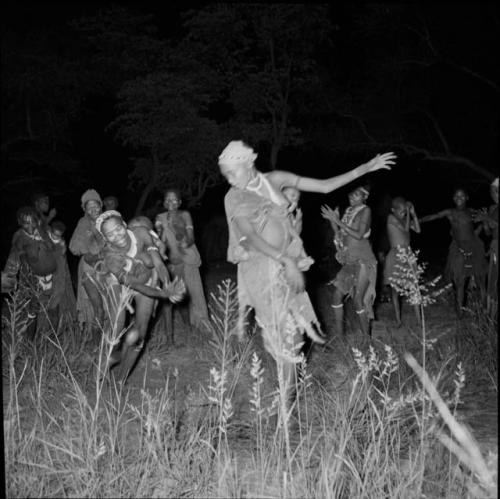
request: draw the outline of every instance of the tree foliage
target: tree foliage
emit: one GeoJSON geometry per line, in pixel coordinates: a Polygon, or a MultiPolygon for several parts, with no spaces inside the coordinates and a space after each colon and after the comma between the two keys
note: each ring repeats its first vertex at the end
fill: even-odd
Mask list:
{"type": "Polygon", "coordinates": [[[220,118],[238,134],[253,143],[266,143],[270,149],[269,161],[271,168],[276,168],[279,151],[286,145],[300,142],[302,138],[300,124],[294,120],[294,111],[305,95],[313,91],[317,84],[316,55],[318,46],[328,43],[329,23],[327,6],[321,5],[306,6],[302,4],[216,4],[197,11],[187,13],[185,23],[186,35],[177,48],[177,58],[184,67],[189,67],[204,76],[205,83],[211,88],[214,101],[225,105],[226,116],[220,118]]]}

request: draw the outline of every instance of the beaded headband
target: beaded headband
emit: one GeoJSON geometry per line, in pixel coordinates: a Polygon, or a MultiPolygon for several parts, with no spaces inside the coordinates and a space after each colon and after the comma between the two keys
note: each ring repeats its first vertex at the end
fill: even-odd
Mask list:
{"type": "Polygon", "coordinates": [[[114,217],[118,218],[122,221],[124,220],[123,219],[121,215],[118,211],[114,210],[107,210],[97,217],[97,218],[95,222],[95,226],[98,232],[102,234],[101,228],[103,223],[110,218],[114,217]]]}
{"type": "Polygon", "coordinates": [[[241,141],[231,141],[222,152],[219,157],[219,164],[224,163],[240,163],[248,161],[255,161],[257,155],[252,148],[246,145],[241,141]]]}

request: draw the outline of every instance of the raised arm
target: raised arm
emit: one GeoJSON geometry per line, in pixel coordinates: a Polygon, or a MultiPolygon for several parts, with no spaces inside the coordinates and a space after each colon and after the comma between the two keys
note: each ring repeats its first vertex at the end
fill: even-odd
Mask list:
{"type": "Polygon", "coordinates": [[[420,225],[419,220],[416,214],[416,211],[413,204],[409,201],[407,205],[408,206],[409,220],[409,228],[411,228],[414,232],[419,233],[421,232],[421,229],[420,225]]]}
{"type": "Polygon", "coordinates": [[[450,209],[446,209],[435,214],[428,215],[423,217],[419,219],[419,224],[424,223],[438,219],[445,218],[450,218],[451,214],[451,210],[450,209]]]}
{"type": "Polygon", "coordinates": [[[300,177],[293,173],[282,171],[276,171],[271,174],[276,178],[281,188],[288,186],[292,186],[302,191],[324,193],[329,193],[363,176],[368,173],[381,169],[390,169],[391,165],[395,164],[396,155],[391,152],[380,154],[369,161],[359,166],[344,174],[326,179],[318,179],[306,177],[300,177]]]}

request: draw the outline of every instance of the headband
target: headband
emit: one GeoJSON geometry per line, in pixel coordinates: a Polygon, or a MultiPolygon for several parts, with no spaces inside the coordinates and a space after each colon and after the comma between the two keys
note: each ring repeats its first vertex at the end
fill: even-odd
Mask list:
{"type": "Polygon", "coordinates": [[[122,216],[118,211],[114,210],[109,210],[102,213],[102,214],[98,216],[95,222],[95,226],[98,232],[102,234],[101,228],[103,223],[110,218],[114,217],[119,218],[123,223],[123,219],[122,216]]]}
{"type": "Polygon", "coordinates": [[[240,163],[250,161],[255,161],[257,155],[252,148],[246,145],[241,141],[231,141],[222,152],[219,157],[219,164],[224,163],[240,163]]]}

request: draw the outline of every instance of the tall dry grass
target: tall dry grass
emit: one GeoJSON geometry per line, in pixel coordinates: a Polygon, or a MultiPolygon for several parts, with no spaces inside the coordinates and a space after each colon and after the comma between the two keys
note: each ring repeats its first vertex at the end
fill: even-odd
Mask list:
{"type": "MultiPolygon", "coordinates": [[[[25,328],[22,293],[16,292],[9,297],[9,313],[4,322],[4,430],[6,487],[8,497],[321,497],[328,498],[359,497],[374,498],[449,497],[496,497],[496,478],[484,458],[479,469],[478,450],[472,438],[458,438],[463,427],[453,416],[466,380],[460,367],[451,363],[453,389],[448,400],[439,399],[440,378],[435,372],[426,378],[424,371],[410,361],[416,372],[405,370],[402,355],[389,346],[352,351],[356,369],[347,394],[332,392],[316,381],[303,357],[297,365],[293,424],[285,424],[289,417],[280,401],[279,383],[269,388],[263,355],[252,349],[252,340],[236,341],[236,301],[234,285],[223,281],[212,305],[212,338],[209,349],[213,365],[203,393],[191,392],[182,403],[176,396],[176,377],[166,379],[164,386],[153,394],[148,390],[146,369],[139,396],[103,377],[113,346],[124,331],[103,332],[101,343],[90,359],[84,353],[89,347],[75,331],[49,329],[31,346],[22,335],[25,328]],[[248,411],[236,419],[235,392],[243,386],[247,391],[248,411]]],[[[123,307],[128,297],[124,293],[116,306],[123,307]]]]}

